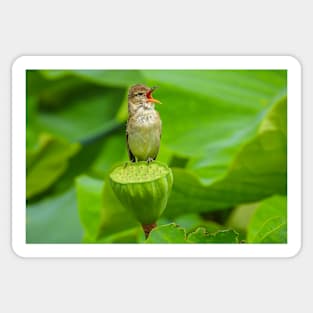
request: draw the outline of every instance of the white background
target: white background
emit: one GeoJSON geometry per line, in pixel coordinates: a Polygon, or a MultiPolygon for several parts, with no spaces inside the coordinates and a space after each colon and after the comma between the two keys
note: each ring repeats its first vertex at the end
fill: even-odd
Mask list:
{"type": "Polygon", "coordinates": [[[313,47],[311,37],[312,21],[309,1],[196,1],[106,1],[52,1],[12,1],[0,2],[0,85],[0,132],[1,196],[0,219],[0,312],[7,312],[161,312],[193,312],[199,310],[206,312],[279,312],[312,311],[313,247],[312,180],[312,137],[312,89],[313,47]],[[10,68],[13,61],[19,55],[101,55],[154,54],[233,55],[293,55],[299,59],[303,67],[303,122],[304,136],[303,159],[304,163],[303,180],[303,249],[296,257],[288,259],[21,259],[11,251],[10,239],[10,68]]]}

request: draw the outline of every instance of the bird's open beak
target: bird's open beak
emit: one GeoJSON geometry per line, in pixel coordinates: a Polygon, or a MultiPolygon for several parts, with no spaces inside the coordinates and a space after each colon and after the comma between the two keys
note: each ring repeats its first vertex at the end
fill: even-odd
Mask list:
{"type": "Polygon", "coordinates": [[[152,102],[154,103],[161,104],[161,102],[159,100],[155,99],[152,97],[152,93],[159,87],[155,86],[151,88],[150,89],[147,93],[146,95],[148,100],[148,102],[152,102]]]}

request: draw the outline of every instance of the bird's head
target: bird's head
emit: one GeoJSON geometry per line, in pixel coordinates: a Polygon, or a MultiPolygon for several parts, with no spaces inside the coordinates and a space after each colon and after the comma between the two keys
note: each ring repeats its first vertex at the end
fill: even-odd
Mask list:
{"type": "Polygon", "coordinates": [[[136,112],[139,108],[149,109],[154,108],[154,104],[157,103],[162,103],[158,100],[153,98],[152,95],[153,91],[158,87],[148,87],[142,84],[137,84],[131,87],[130,88],[128,94],[128,102],[129,112],[132,113],[136,112]]]}

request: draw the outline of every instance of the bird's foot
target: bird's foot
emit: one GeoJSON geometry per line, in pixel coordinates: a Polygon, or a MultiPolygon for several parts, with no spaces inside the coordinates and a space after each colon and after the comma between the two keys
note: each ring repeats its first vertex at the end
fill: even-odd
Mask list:
{"type": "Polygon", "coordinates": [[[147,163],[150,164],[154,159],[150,157],[147,159],[147,163]]]}

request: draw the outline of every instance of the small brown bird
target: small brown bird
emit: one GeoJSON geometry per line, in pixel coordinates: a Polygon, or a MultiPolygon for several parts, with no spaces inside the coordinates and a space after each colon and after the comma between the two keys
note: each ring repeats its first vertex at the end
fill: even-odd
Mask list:
{"type": "Polygon", "coordinates": [[[154,105],[161,102],[152,97],[152,93],[157,87],[149,88],[142,84],[138,84],[130,87],[128,94],[128,117],[126,133],[127,146],[130,160],[133,162],[140,161],[146,161],[150,162],[156,158],[159,151],[162,125],[159,114],[155,109],[154,105]]]}

